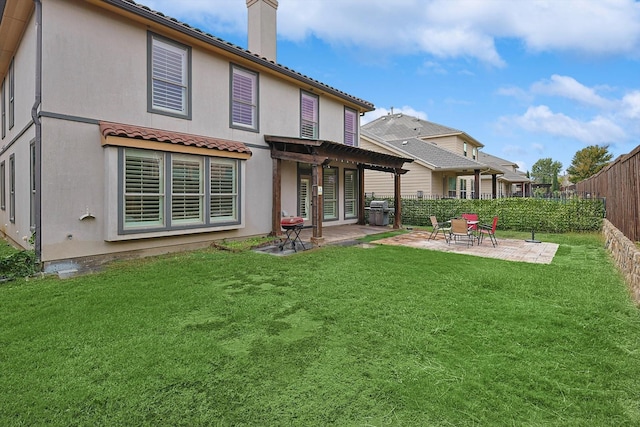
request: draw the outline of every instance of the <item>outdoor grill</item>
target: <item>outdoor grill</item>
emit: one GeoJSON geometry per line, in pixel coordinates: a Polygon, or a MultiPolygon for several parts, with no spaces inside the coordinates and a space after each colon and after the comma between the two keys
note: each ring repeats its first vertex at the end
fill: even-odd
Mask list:
{"type": "Polygon", "coordinates": [[[281,228],[285,231],[286,239],[281,243],[280,248],[281,252],[287,244],[291,244],[291,248],[297,253],[296,242],[299,242],[304,251],[306,249],[302,241],[299,236],[300,232],[303,228],[304,224],[304,219],[301,217],[287,217],[281,219],[281,228]]]}
{"type": "Polygon", "coordinates": [[[389,213],[391,210],[388,206],[388,200],[372,200],[368,209],[369,211],[369,225],[386,226],[389,224],[389,213]]]}

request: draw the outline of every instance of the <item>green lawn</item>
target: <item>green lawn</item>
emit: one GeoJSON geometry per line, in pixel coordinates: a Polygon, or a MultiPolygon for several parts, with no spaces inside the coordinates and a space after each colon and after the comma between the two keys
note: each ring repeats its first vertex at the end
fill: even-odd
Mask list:
{"type": "Polygon", "coordinates": [[[36,425],[59,426],[200,426],[329,426],[640,426],[640,315],[597,235],[535,235],[539,239],[561,243],[552,265],[525,264],[401,247],[327,247],[282,258],[250,252],[208,250],[116,264],[102,273],[65,280],[54,278],[19,280],[0,285],[0,426],[36,425]]]}

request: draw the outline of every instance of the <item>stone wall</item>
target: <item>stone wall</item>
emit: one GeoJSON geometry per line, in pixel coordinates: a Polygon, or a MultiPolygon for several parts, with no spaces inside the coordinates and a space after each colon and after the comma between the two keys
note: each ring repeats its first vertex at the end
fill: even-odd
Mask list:
{"type": "Polygon", "coordinates": [[[625,278],[630,290],[630,292],[636,304],[640,306],[640,249],[630,240],[626,237],[615,227],[606,218],[603,222],[603,232],[605,239],[605,247],[609,250],[613,257],[615,262],[625,278]]]}

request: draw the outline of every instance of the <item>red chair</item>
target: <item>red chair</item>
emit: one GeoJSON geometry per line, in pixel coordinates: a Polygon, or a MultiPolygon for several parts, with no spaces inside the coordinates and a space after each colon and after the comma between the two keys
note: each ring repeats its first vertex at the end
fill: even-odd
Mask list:
{"type": "Polygon", "coordinates": [[[478,229],[478,223],[479,217],[478,219],[478,214],[472,213],[462,213],[462,218],[468,221],[475,221],[475,223],[471,224],[469,224],[469,229],[474,231],[475,233],[478,229]]]}
{"type": "Polygon", "coordinates": [[[488,235],[494,248],[498,244],[495,236],[496,226],[497,228],[498,217],[494,215],[493,221],[491,226],[487,225],[479,225],[479,245],[483,241],[484,235],[488,235]]]}

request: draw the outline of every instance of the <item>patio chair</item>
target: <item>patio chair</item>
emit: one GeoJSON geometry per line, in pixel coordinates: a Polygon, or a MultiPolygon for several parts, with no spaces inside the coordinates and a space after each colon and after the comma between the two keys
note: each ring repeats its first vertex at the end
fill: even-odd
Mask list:
{"type": "Polygon", "coordinates": [[[497,228],[498,217],[494,215],[493,220],[491,225],[479,225],[479,244],[483,242],[484,235],[488,235],[494,248],[498,244],[495,236],[496,226],[497,228]]]}
{"type": "Polygon", "coordinates": [[[436,238],[438,234],[441,230],[446,241],[447,239],[447,233],[450,233],[451,228],[447,222],[438,222],[436,216],[432,215],[430,219],[433,229],[428,239],[436,238]]]}
{"type": "Polygon", "coordinates": [[[474,238],[474,234],[472,230],[468,227],[466,219],[451,219],[451,228],[449,240],[449,245],[452,239],[454,239],[454,244],[456,239],[464,237],[467,241],[467,246],[473,245],[474,238]]]}
{"type": "MultiPolygon", "coordinates": [[[[479,214],[473,213],[462,213],[462,218],[468,221],[477,221],[479,220],[478,215],[479,214]]],[[[473,230],[474,232],[478,230],[478,223],[476,222],[476,223],[469,225],[469,228],[473,230]]]]}

